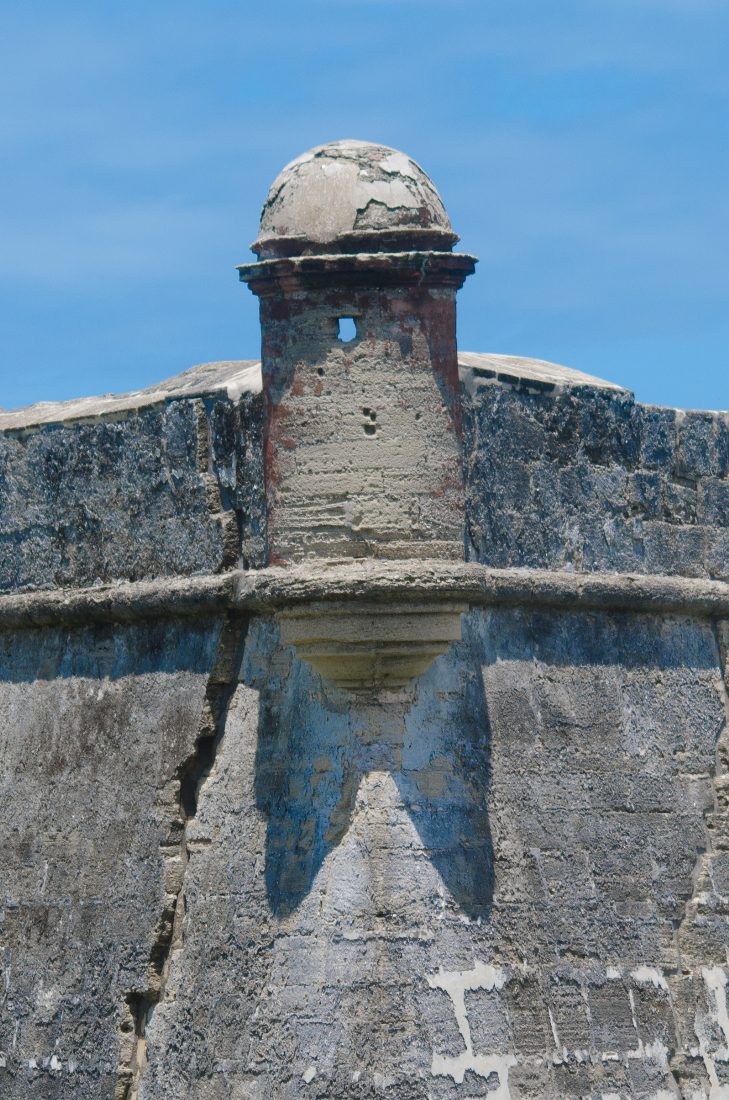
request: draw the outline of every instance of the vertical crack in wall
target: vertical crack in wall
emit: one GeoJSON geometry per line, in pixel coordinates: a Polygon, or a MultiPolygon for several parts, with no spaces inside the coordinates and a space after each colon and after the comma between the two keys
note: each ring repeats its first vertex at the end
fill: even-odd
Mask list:
{"type": "Polygon", "coordinates": [[[230,702],[236,688],[249,620],[237,614],[228,616],[221,630],[214,664],[207,683],[199,733],[191,756],[180,765],[175,776],[176,800],[173,804],[166,835],[161,846],[164,863],[165,904],[156,925],[148,966],[146,990],[129,990],[125,996],[120,1027],[120,1047],[115,1100],[138,1100],[146,1059],[147,1029],[155,1008],[163,996],[173,953],[183,946],[185,905],[184,884],[189,855],[187,842],[188,824],[197,812],[200,791],[214,765],[221,740],[224,735],[230,702]]]}
{"type": "MultiPolygon", "coordinates": [[[[239,520],[229,501],[224,500],[216,462],[214,439],[213,406],[200,399],[195,402],[198,422],[198,468],[205,486],[208,512],[219,528],[222,546],[222,569],[238,567],[240,553],[239,520]]],[[[234,456],[235,449],[231,441],[227,441],[230,454],[234,456]]]]}
{"type": "Polygon", "coordinates": [[[726,1073],[720,1078],[716,1062],[729,1062],[729,1037],[726,1026],[726,969],[729,965],[729,945],[724,932],[729,924],[729,897],[722,886],[720,864],[726,867],[729,844],[729,621],[714,624],[721,676],[719,687],[725,711],[724,722],[717,741],[714,773],[712,777],[713,804],[706,816],[706,845],[698,854],[694,872],[692,893],[677,931],[677,942],[680,965],[675,1001],[683,1008],[684,1019],[678,1021],[678,1051],[670,1063],[682,1095],[706,1095],[703,1089],[708,1081],[711,1097],[725,1095],[726,1073]]]}
{"type": "Polygon", "coordinates": [[[202,398],[197,403],[198,433],[198,468],[206,488],[208,511],[219,527],[222,543],[222,569],[262,567],[266,563],[265,544],[266,519],[265,515],[262,430],[263,424],[263,400],[261,394],[243,394],[236,400],[226,399],[219,393],[214,397],[202,398]]]}

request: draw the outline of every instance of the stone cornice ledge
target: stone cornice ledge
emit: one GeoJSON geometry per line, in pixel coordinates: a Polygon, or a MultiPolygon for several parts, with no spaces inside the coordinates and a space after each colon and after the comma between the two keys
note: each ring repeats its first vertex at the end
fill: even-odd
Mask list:
{"type": "Polygon", "coordinates": [[[512,607],[641,612],[729,619],[729,582],[654,575],[559,572],[535,569],[501,569],[470,563],[451,563],[440,561],[373,561],[361,562],[304,564],[288,567],[272,567],[254,572],[234,571],[218,575],[160,579],[90,587],[0,595],[0,629],[222,614],[240,612],[273,613],[285,607],[316,604],[358,599],[386,604],[422,598],[432,603],[461,601],[473,607],[512,607]]]}

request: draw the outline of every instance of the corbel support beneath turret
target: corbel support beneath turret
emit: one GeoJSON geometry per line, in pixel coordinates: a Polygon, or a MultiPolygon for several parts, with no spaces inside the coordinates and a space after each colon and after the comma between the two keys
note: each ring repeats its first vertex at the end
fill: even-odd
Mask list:
{"type": "Polygon", "coordinates": [[[431,663],[461,637],[461,615],[468,610],[468,604],[461,601],[441,601],[416,599],[388,604],[356,598],[352,600],[322,600],[279,611],[282,642],[294,645],[299,656],[308,662],[324,677],[340,687],[353,691],[369,691],[381,688],[399,688],[425,671],[431,663]]]}

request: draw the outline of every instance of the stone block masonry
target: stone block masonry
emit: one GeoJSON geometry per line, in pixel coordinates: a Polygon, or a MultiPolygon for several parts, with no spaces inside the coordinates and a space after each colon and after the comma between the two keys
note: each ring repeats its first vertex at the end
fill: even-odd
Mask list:
{"type": "MultiPolygon", "coordinates": [[[[436,287],[406,292],[364,287],[335,295],[330,291],[313,292],[295,299],[263,298],[261,307],[264,332],[264,373],[267,355],[274,359],[265,391],[271,395],[267,426],[269,437],[269,542],[271,562],[297,561],[305,557],[432,557],[463,558],[463,497],[460,451],[455,425],[460,422],[460,399],[455,351],[455,300],[436,287]],[[452,332],[452,361],[433,361],[432,349],[444,327],[452,332]],[[354,314],[358,336],[344,344],[337,336],[337,316],[354,314]]],[[[331,278],[342,277],[336,267],[331,278]]]]}
{"type": "Polygon", "coordinates": [[[729,1097],[729,450],[726,414],[644,408],[620,387],[550,363],[455,349],[455,292],[474,261],[451,251],[456,238],[432,182],[408,157],[383,147],[345,141],[311,151],[283,171],[265,203],[254,263],[241,272],[262,300],[263,362],[208,363],[143,392],[0,413],[0,1096],[6,1100],[725,1100],[729,1097]],[[339,339],[341,317],[355,317],[355,340],[339,339]]]}
{"type": "Polygon", "coordinates": [[[261,422],[260,371],[256,363],[207,364],[150,390],[116,399],[101,398],[36,407],[16,413],[0,413],[0,591],[87,586],[95,583],[216,572],[242,564],[254,566],[264,563],[265,522],[260,438],[261,422]]]}
{"type": "Polygon", "coordinates": [[[575,378],[576,385],[566,386],[534,378],[533,368],[520,376],[518,365],[505,368],[498,357],[464,356],[468,398],[464,402],[469,440],[467,469],[469,550],[474,559],[493,565],[669,574],[729,580],[729,414],[678,410],[638,405],[630,393],[612,386],[590,385],[575,378]]]}

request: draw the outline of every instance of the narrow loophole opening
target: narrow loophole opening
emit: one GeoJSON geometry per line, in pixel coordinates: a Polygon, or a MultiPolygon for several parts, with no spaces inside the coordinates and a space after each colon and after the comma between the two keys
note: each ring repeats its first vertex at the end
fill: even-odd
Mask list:
{"type": "Polygon", "coordinates": [[[346,343],[353,341],[357,335],[357,331],[356,322],[354,317],[340,317],[338,320],[338,338],[341,342],[346,343]]]}

